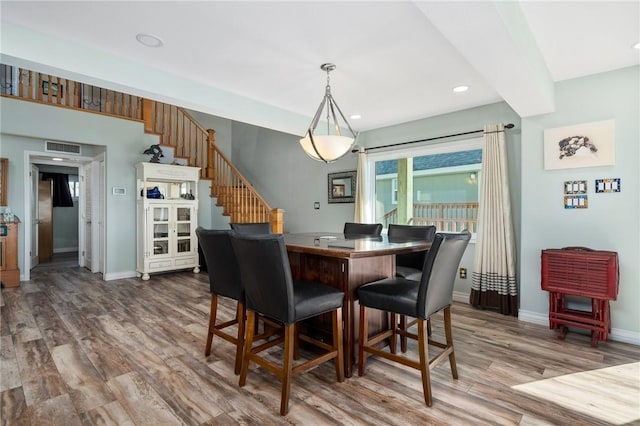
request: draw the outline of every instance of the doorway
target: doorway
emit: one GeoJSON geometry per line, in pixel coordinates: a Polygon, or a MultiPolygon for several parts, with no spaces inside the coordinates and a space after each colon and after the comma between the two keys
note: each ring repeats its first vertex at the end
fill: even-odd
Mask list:
{"type": "Polygon", "coordinates": [[[53,252],[53,260],[63,262],[66,266],[72,263],[76,266],[86,267],[95,273],[104,273],[104,234],[103,230],[105,198],[104,184],[105,180],[104,153],[93,158],[87,157],[76,157],[59,160],[54,160],[54,154],[30,152],[25,154],[29,167],[25,173],[25,192],[29,193],[25,207],[25,223],[32,225],[25,228],[25,258],[24,279],[29,280],[31,269],[39,264],[41,268],[47,266],[39,257],[40,246],[39,230],[41,226],[38,197],[39,181],[43,171],[52,171],[59,170],[73,177],[69,186],[75,206],[71,212],[66,208],[56,208],[58,218],[53,214],[53,231],[57,236],[53,252]],[[88,194],[92,195],[88,201],[88,194]]]}

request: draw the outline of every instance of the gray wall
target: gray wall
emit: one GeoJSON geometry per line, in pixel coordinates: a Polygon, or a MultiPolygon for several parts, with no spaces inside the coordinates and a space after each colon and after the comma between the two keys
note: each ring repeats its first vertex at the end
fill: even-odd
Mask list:
{"type": "Polygon", "coordinates": [[[328,173],[356,170],[357,155],[351,153],[334,163],[326,164],[313,160],[306,155],[299,144],[300,137],[236,122],[232,125],[232,138],[233,144],[232,161],[272,207],[285,209],[284,220],[285,232],[342,232],[344,222],[354,218],[354,203],[328,204],[327,181],[328,173]],[[315,201],[320,202],[320,209],[315,211],[314,206],[315,201]]]}
{"type": "Polygon", "coordinates": [[[556,112],[522,120],[522,183],[521,306],[521,316],[545,323],[548,310],[547,293],[540,289],[540,250],[547,248],[559,248],[567,246],[585,246],[593,249],[618,251],[620,266],[619,299],[611,304],[613,334],[619,339],[640,342],[640,232],[640,66],[561,82],[556,85],[556,112]],[[605,120],[615,119],[615,166],[544,170],[543,161],[543,133],[545,129],[605,120]],[[589,205],[587,209],[574,210],[563,208],[563,182],[569,180],[587,180],[589,205]],[[621,178],[621,193],[594,194],[594,180],[599,178],[621,178]]]}

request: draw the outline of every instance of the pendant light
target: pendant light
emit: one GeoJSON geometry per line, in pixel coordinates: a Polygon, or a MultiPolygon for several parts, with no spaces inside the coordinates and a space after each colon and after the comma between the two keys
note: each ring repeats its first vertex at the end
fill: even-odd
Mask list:
{"type": "Polygon", "coordinates": [[[331,94],[330,81],[329,73],[337,68],[334,63],[325,63],[319,67],[327,73],[327,83],[324,96],[318,108],[304,138],[300,139],[300,143],[303,149],[309,156],[315,160],[329,163],[337,160],[350,151],[354,144],[357,135],[352,129],[331,94]],[[322,131],[324,128],[324,123],[319,130],[318,125],[321,117],[326,108],[326,132],[322,131]],[[346,127],[349,131],[351,136],[342,135],[341,127],[346,127]]]}

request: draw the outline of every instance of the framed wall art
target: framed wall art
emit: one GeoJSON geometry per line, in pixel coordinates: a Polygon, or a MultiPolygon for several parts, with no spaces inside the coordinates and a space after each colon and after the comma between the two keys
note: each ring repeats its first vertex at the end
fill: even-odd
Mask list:
{"type": "Polygon", "coordinates": [[[351,203],[355,202],[356,175],[356,171],[349,171],[345,172],[332,173],[328,174],[328,203],[351,203]]]}
{"type": "Polygon", "coordinates": [[[544,131],[544,166],[545,170],[615,165],[615,135],[614,120],[602,121],[548,129],[544,131]]]}

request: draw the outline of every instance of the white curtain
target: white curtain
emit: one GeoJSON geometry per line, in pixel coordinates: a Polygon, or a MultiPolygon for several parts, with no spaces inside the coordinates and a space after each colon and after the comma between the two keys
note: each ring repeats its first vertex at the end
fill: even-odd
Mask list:
{"type": "Polygon", "coordinates": [[[356,180],[355,207],[354,222],[359,223],[367,223],[369,214],[368,213],[366,199],[367,159],[367,155],[364,148],[360,146],[358,153],[356,180]]]}
{"type": "Polygon", "coordinates": [[[503,125],[485,125],[482,160],[482,179],[479,203],[477,235],[470,301],[473,306],[497,310],[504,314],[517,316],[518,302],[515,262],[515,246],[509,190],[507,158],[503,125]]]}

